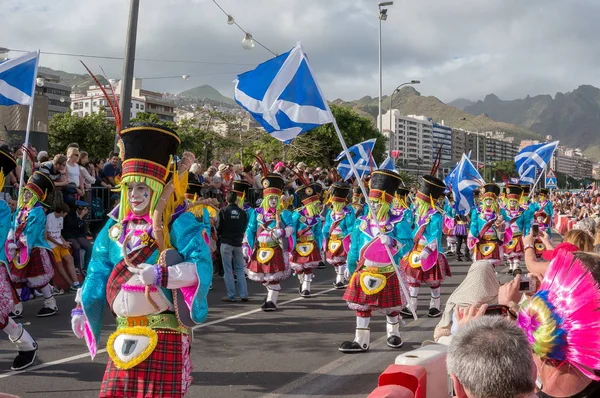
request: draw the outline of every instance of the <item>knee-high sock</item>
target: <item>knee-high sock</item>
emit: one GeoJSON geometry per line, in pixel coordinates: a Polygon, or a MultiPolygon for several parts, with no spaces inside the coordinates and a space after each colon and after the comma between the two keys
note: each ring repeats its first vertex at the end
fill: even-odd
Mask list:
{"type": "Polygon", "coordinates": [[[417,306],[418,294],[419,294],[420,286],[411,286],[413,285],[409,286],[409,290],[410,300],[414,309],[416,310],[417,306]]]}
{"type": "Polygon", "coordinates": [[[436,309],[440,310],[441,304],[441,287],[436,287],[438,288],[431,288],[431,297],[430,308],[436,308],[436,309]]]}
{"type": "Polygon", "coordinates": [[[10,318],[8,318],[7,326],[3,329],[6,334],[14,340],[17,340],[20,336],[21,332],[21,328],[19,326],[15,321],[10,318]]]}
{"type": "Polygon", "coordinates": [[[51,286],[47,284],[42,288],[40,290],[43,295],[45,299],[52,297],[52,291],[50,287],[51,286]]]}

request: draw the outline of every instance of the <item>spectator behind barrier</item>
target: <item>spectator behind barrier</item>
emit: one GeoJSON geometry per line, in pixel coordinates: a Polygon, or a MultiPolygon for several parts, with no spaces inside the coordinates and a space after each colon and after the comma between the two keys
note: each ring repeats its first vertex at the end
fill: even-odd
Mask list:
{"type": "Polygon", "coordinates": [[[597,375],[600,370],[600,293],[598,281],[600,274],[600,256],[583,252],[571,253],[561,250],[550,264],[539,290],[532,298],[524,302],[518,315],[518,324],[525,332],[532,347],[537,370],[539,397],[600,397],[600,379],[597,375]]]}
{"type": "Polygon", "coordinates": [[[586,232],[591,236],[594,237],[596,229],[596,223],[593,218],[587,217],[589,218],[584,218],[579,221],[574,225],[574,229],[582,230],[586,232]]]}
{"type": "MultiPolygon", "coordinates": [[[[565,250],[571,252],[577,251],[592,252],[594,247],[594,243],[593,239],[587,232],[577,229],[573,229],[564,235],[563,242],[554,248],[546,232],[540,231],[540,238],[546,247],[546,252],[542,253],[542,258],[546,261],[537,261],[534,249],[525,249],[525,263],[529,272],[544,275],[551,261],[560,251],[565,250]]],[[[532,233],[523,237],[523,242],[524,246],[531,245],[534,239],[532,233]]]]}
{"type": "Polygon", "coordinates": [[[434,331],[434,340],[438,341],[440,337],[451,335],[451,325],[454,332],[457,325],[452,324],[456,321],[453,315],[456,308],[464,308],[471,305],[484,304],[496,304],[498,296],[499,284],[492,262],[488,260],[479,260],[472,264],[465,278],[447,300],[442,317],[434,331]]]}
{"type": "Polygon", "coordinates": [[[454,336],[449,348],[447,358],[447,369],[453,383],[456,398],[525,398],[534,397],[536,368],[531,353],[531,348],[524,332],[514,323],[502,317],[490,316],[484,316],[473,320],[459,330],[454,336]]]}

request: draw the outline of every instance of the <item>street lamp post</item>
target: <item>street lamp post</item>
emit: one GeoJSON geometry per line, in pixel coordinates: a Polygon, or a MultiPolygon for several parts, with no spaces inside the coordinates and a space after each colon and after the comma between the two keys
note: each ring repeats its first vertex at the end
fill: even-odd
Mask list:
{"type": "MultiPolygon", "coordinates": [[[[399,91],[402,87],[408,85],[419,84],[421,80],[411,80],[410,82],[406,82],[401,84],[391,93],[390,98],[390,103],[388,111],[389,113],[389,127],[390,133],[389,140],[391,140],[392,130],[392,114],[391,114],[393,99],[394,94],[399,91]]],[[[390,156],[391,154],[391,148],[390,146],[390,156]]]]}
{"type": "Polygon", "coordinates": [[[387,9],[381,7],[384,7],[393,5],[393,1],[387,1],[385,2],[379,2],[378,4],[379,14],[378,19],[379,17],[379,88],[378,111],[378,125],[380,133],[383,133],[382,122],[382,21],[387,20],[387,9]]]}

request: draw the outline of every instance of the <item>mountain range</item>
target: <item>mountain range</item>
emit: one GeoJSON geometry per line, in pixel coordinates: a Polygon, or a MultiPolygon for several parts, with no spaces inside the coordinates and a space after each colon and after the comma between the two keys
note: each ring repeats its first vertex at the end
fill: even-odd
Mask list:
{"type": "MultiPolygon", "coordinates": [[[[392,109],[399,109],[402,115],[424,115],[432,118],[434,122],[443,123],[448,126],[474,131],[474,125],[468,121],[462,121],[461,118],[465,118],[474,122],[481,131],[504,131],[509,136],[514,136],[517,141],[523,139],[541,139],[543,136],[526,128],[509,123],[498,121],[485,115],[474,116],[456,107],[444,103],[434,96],[422,96],[414,87],[405,86],[398,93],[394,94],[393,101],[391,105],[392,109]]],[[[352,101],[345,101],[341,99],[336,99],[332,103],[343,106],[349,106],[362,115],[368,117],[375,123],[378,112],[378,98],[373,98],[368,95],[358,100],[352,101]]],[[[383,111],[386,112],[390,107],[390,97],[385,95],[382,99],[383,111]]]]}
{"type": "Polygon", "coordinates": [[[231,105],[235,105],[235,101],[232,99],[221,94],[219,91],[208,85],[203,85],[182,92],[177,95],[180,97],[199,99],[204,99],[218,102],[231,105]]]}
{"type": "Polygon", "coordinates": [[[591,158],[600,159],[600,89],[590,85],[581,85],[575,90],[565,93],[558,92],[554,97],[547,95],[528,96],[524,99],[504,100],[493,94],[487,95],[483,101],[471,102],[467,100],[455,100],[448,105],[461,106],[464,111],[472,115],[485,115],[495,120],[516,125],[538,133],[544,136],[551,135],[553,139],[560,140],[561,144],[582,149],[587,156],[591,158]]]}

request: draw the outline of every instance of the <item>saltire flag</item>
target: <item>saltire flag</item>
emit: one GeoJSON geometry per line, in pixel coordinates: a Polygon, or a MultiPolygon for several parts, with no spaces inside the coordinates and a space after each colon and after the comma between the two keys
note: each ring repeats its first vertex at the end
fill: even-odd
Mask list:
{"type": "Polygon", "coordinates": [[[306,56],[299,42],[293,49],[259,65],[254,69],[239,75],[235,83],[235,101],[252,115],[271,136],[287,144],[297,136],[318,126],[332,122],[334,118],[314,78],[306,56]]]}
{"type": "Polygon", "coordinates": [[[0,105],[8,106],[15,105],[30,105],[32,99],[36,74],[38,59],[38,52],[29,52],[20,57],[8,60],[0,64],[0,105]]]}
{"type": "Polygon", "coordinates": [[[469,159],[467,155],[463,154],[461,160],[446,178],[445,182],[452,190],[455,201],[455,209],[457,213],[462,215],[469,214],[474,202],[473,191],[486,183],[469,159]]]}
{"type": "MultiPolygon", "coordinates": [[[[361,178],[366,174],[371,172],[371,168],[377,169],[377,166],[372,159],[371,153],[373,149],[376,140],[375,138],[367,140],[348,148],[352,160],[361,178]]],[[[335,161],[339,161],[337,168],[338,172],[344,181],[349,179],[352,174],[349,161],[345,153],[343,151],[336,157],[335,161]]]]}
{"type": "Polygon", "coordinates": [[[380,164],[379,169],[380,170],[397,171],[395,165],[394,160],[389,156],[380,164]]]}
{"type": "Polygon", "coordinates": [[[520,177],[520,179],[519,183],[524,185],[527,184],[532,185],[536,183],[537,179],[537,172],[538,170],[536,166],[532,164],[526,169],[520,177]]]}
{"type": "Polygon", "coordinates": [[[536,183],[535,176],[536,178],[538,172],[547,169],[553,154],[558,145],[559,141],[554,141],[554,142],[530,145],[522,149],[515,157],[515,162],[516,168],[521,180],[532,184],[536,183]],[[531,180],[533,175],[533,182],[531,180]]]}

